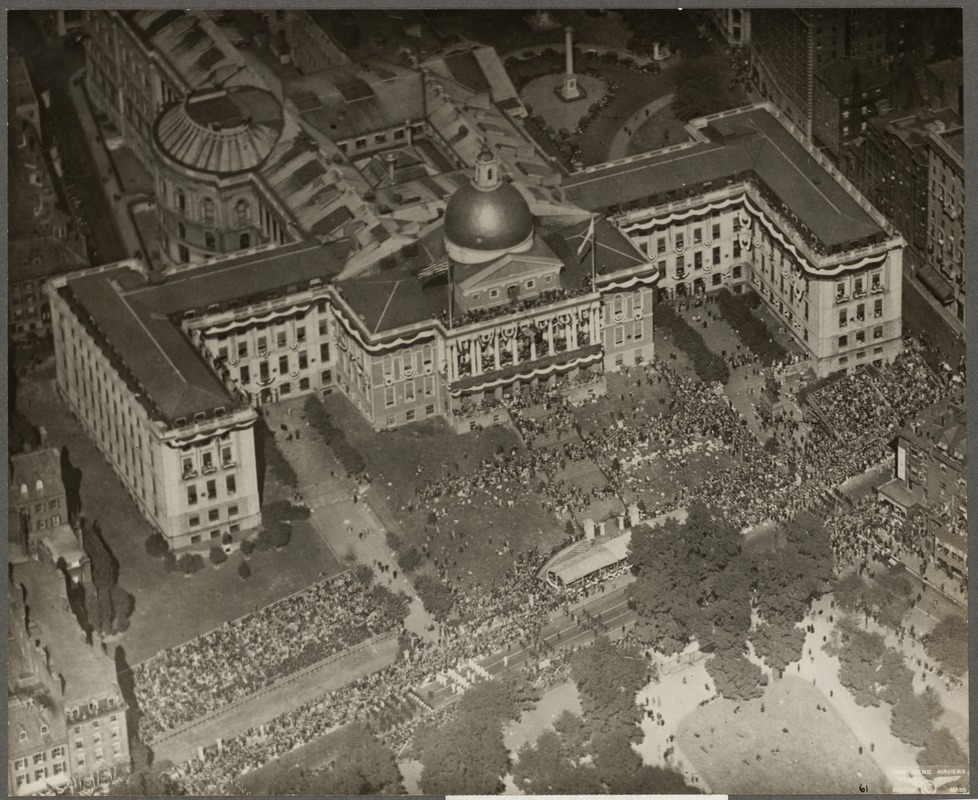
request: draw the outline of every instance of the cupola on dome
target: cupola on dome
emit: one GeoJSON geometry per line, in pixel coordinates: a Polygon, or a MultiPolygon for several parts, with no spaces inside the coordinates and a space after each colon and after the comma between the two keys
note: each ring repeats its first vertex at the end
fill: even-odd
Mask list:
{"type": "Polygon", "coordinates": [[[459,188],[448,200],[444,218],[444,232],[447,252],[454,260],[463,263],[480,263],[510,252],[522,252],[532,246],[534,226],[533,219],[526,201],[516,188],[502,179],[498,161],[489,149],[485,147],[478,157],[472,182],[459,188]]]}
{"type": "Polygon", "coordinates": [[[227,88],[206,89],[192,92],[181,102],[162,111],[154,124],[154,145],[167,159],[191,170],[215,174],[231,174],[243,172],[259,167],[277,143],[283,129],[283,114],[281,105],[271,93],[255,87],[238,86],[227,88]]]}

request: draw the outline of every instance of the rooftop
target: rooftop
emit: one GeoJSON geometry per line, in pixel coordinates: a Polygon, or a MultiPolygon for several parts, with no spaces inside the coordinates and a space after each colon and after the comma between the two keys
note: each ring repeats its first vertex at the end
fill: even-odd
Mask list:
{"type": "Polygon", "coordinates": [[[40,628],[38,636],[49,651],[52,673],[61,673],[64,679],[64,705],[86,704],[92,699],[118,693],[114,662],[97,648],[86,643],[84,634],[68,605],[63,576],[53,567],[30,560],[12,567],[12,581],[23,586],[26,591],[25,605],[28,609],[28,618],[40,628]]]}
{"type": "Polygon", "coordinates": [[[13,454],[10,456],[9,501],[11,507],[23,503],[62,495],[66,492],[62,481],[60,455],[56,448],[45,449],[13,454]]]}
{"type": "Polygon", "coordinates": [[[283,127],[282,108],[274,96],[263,89],[239,86],[226,89],[211,89],[192,93],[183,100],[160,113],[153,125],[154,142],[161,152],[181,166],[203,172],[225,175],[231,175],[256,168],[267,158],[281,135],[283,127]]]}
{"type": "Polygon", "coordinates": [[[87,266],[87,260],[67,246],[66,242],[52,235],[8,241],[8,282],[12,283],[20,281],[39,280],[87,266]]]}
{"type": "Polygon", "coordinates": [[[565,179],[563,184],[568,200],[590,210],[605,210],[648,198],[655,203],[669,202],[669,192],[678,193],[730,179],[752,176],[761,182],[790,208],[821,243],[828,247],[840,246],[880,234],[883,230],[844,187],[834,179],[773,115],[763,108],[753,108],[728,117],[704,130],[710,141],[696,143],[688,147],[654,152],[640,159],[587,172],[578,172],[565,179]]]}
{"type": "Polygon", "coordinates": [[[28,104],[36,104],[37,100],[31,83],[25,61],[22,57],[8,57],[8,101],[14,108],[28,104]]]}
{"type": "MultiPolygon", "coordinates": [[[[367,329],[374,334],[381,334],[405,326],[437,319],[447,319],[448,293],[445,277],[426,279],[417,275],[426,267],[445,258],[440,224],[436,223],[421,240],[418,247],[398,254],[398,258],[388,266],[340,283],[336,287],[367,329]]],[[[591,268],[591,246],[578,251],[589,226],[587,219],[567,226],[566,217],[537,220],[534,245],[525,255],[557,256],[563,263],[560,275],[561,289],[569,295],[583,291],[591,268]]],[[[648,262],[625,235],[605,219],[598,217],[595,227],[595,272],[605,274],[642,266],[648,262]]],[[[468,271],[485,269],[490,263],[482,263],[472,267],[456,266],[454,276],[457,281],[468,271]]],[[[510,312],[511,308],[504,306],[494,310],[499,315],[510,312]]]]}
{"type": "Polygon", "coordinates": [[[926,66],[926,70],[934,75],[942,81],[954,85],[959,85],[963,83],[963,57],[957,57],[933,63],[926,66]]]}
{"type": "Polygon", "coordinates": [[[396,65],[378,62],[336,67],[299,78],[289,83],[287,93],[296,105],[303,119],[334,141],[361,136],[404,124],[408,120],[417,121],[424,117],[423,83],[421,74],[396,65]]]}
{"type": "Polygon", "coordinates": [[[246,254],[236,258],[217,261],[174,275],[161,284],[151,284],[123,264],[115,269],[68,279],[63,291],[76,301],[111,345],[127,371],[144,390],[158,411],[169,421],[226,406],[230,399],[227,389],[181,329],[176,318],[189,311],[217,311],[223,307],[247,305],[277,296],[290,287],[297,288],[315,278],[326,282],[340,271],[346,254],[346,245],[326,246],[307,242],[246,254]]]}
{"type": "Polygon", "coordinates": [[[478,94],[488,92],[492,100],[504,108],[510,108],[515,100],[515,105],[521,107],[518,94],[495,49],[487,46],[470,43],[464,43],[425,61],[422,66],[438,74],[452,79],[463,86],[478,94]]]}
{"type": "Polygon", "coordinates": [[[837,97],[848,96],[886,86],[889,80],[888,72],[884,67],[873,63],[867,59],[845,57],[832,60],[816,73],[816,77],[837,97]]]}

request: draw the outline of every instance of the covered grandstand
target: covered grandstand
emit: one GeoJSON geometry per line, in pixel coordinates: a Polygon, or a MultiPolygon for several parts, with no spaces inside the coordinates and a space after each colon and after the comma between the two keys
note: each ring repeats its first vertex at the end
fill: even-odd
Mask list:
{"type": "MultiPolygon", "coordinates": [[[[552,557],[541,569],[538,575],[557,591],[576,591],[587,588],[625,573],[630,567],[628,559],[632,528],[621,530],[612,519],[605,523],[608,533],[580,540],[568,546],[552,557]]],[[[649,520],[643,520],[639,524],[656,527],[671,519],[681,523],[685,521],[687,513],[684,507],[649,520]]]]}

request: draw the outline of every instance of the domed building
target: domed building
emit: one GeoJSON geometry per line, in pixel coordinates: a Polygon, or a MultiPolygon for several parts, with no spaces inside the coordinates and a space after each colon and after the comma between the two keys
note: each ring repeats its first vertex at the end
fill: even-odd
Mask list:
{"type": "Polygon", "coordinates": [[[478,157],[472,182],[461,187],[452,195],[447,203],[444,220],[444,234],[447,253],[458,264],[475,264],[488,262],[510,253],[523,253],[533,246],[534,223],[526,200],[512,184],[503,181],[498,161],[492,151],[485,147],[478,157]]]}
{"type": "Polygon", "coordinates": [[[250,177],[265,164],[282,135],[284,120],[281,104],[271,93],[255,87],[236,86],[227,88],[209,88],[196,91],[160,112],[153,126],[152,137],[158,186],[157,211],[161,231],[160,238],[161,252],[168,267],[196,262],[217,255],[251,247],[260,243],[259,215],[262,201],[250,177]]]}

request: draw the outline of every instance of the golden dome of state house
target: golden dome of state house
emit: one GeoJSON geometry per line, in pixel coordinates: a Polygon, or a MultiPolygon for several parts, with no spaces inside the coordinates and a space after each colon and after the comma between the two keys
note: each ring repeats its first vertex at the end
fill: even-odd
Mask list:
{"type": "Polygon", "coordinates": [[[152,140],[158,184],[157,211],[161,230],[160,245],[164,261],[169,268],[252,247],[260,243],[259,213],[262,206],[254,178],[281,139],[284,121],[282,106],[270,92],[249,85],[224,88],[210,88],[193,92],[181,101],[161,111],[154,123],[152,140]]]}

